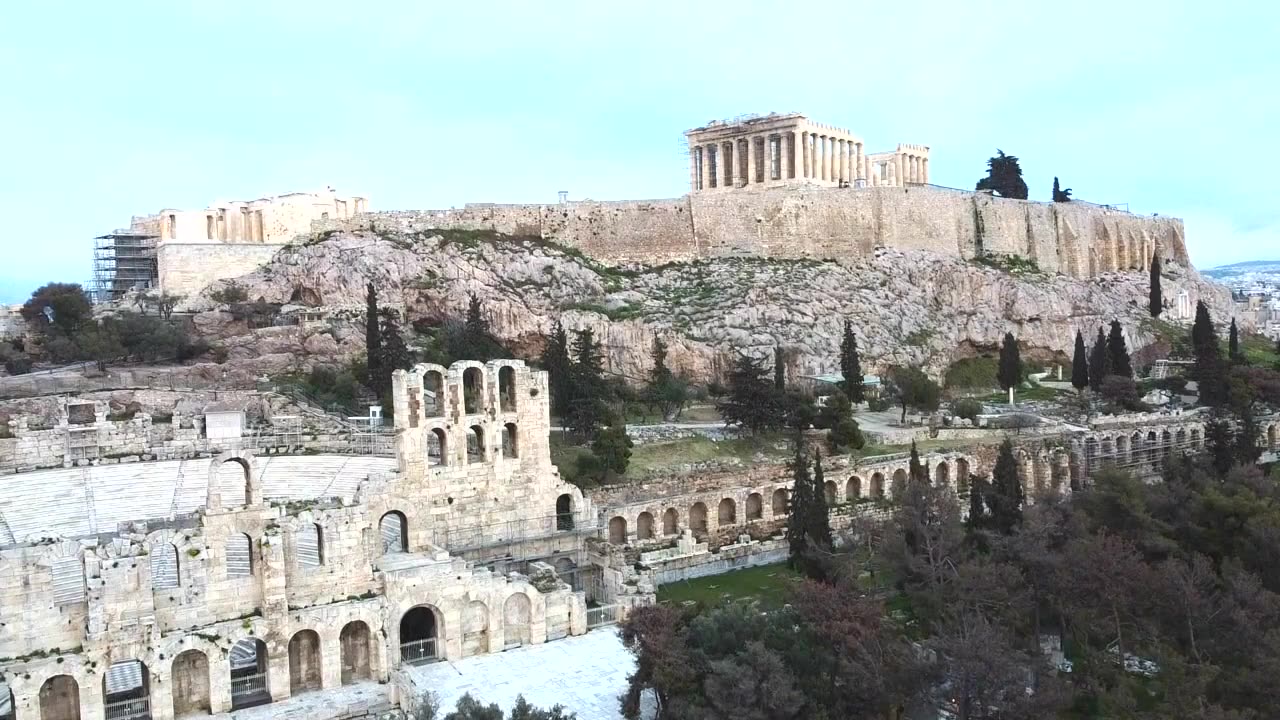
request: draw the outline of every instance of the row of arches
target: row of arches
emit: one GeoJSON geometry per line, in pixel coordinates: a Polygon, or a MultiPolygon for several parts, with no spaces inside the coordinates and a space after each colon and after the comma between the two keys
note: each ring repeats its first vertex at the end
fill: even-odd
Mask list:
{"type": "MultiPolygon", "coordinates": [[[[706,534],[709,530],[709,510],[707,504],[700,501],[692,504],[686,512],[683,527],[679,511],[676,507],[667,507],[662,514],[660,528],[652,512],[644,511],[637,515],[634,529],[636,541],[650,540],[660,537],[673,537],[679,535],[682,529],[686,528],[697,534],[706,534]]],[[[740,523],[738,503],[732,498],[724,497],[717,503],[715,514],[717,528],[735,525],[740,523]]],[[[764,520],[764,510],[763,493],[751,492],[743,504],[741,521],[750,522],[764,520]]],[[[625,544],[629,536],[628,520],[620,514],[610,518],[608,529],[610,543],[625,544]]],[[[772,490],[770,506],[772,519],[785,517],[788,511],[789,491],[783,487],[772,490]]]]}
{"type": "MultiPolygon", "coordinates": [[[[152,546],[149,552],[152,584],[154,590],[176,589],[182,586],[182,561],[178,548],[172,541],[152,546]]],[[[296,563],[301,568],[319,567],[325,564],[325,543],[323,527],[317,523],[304,523],[293,532],[296,563]]],[[[256,571],[252,537],[244,533],[233,533],[225,539],[224,544],[226,577],[232,578],[253,576],[256,571]]]]}
{"type": "MultiPolygon", "coordinates": [[[[461,652],[463,657],[488,653],[498,638],[496,633],[501,632],[500,648],[509,649],[530,644],[533,639],[533,606],[528,594],[516,591],[502,602],[500,627],[493,627],[489,606],[481,600],[471,600],[461,610],[461,652]]],[[[401,618],[399,625],[399,656],[402,663],[413,665],[435,662],[443,658],[445,631],[442,612],[433,605],[425,604],[410,608],[401,618]]]]}
{"type": "Polygon", "coordinates": [[[1085,438],[1083,448],[1085,471],[1091,471],[1105,464],[1121,468],[1155,464],[1171,452],[1180,451],[1202,451],[1205,443],[1201,426],[1179,427],[1173,430],[1166,428],[1160,430],[1152,429],[1144,431],[1140,430],[1112,435],[1092,435],[1085,438]]]}
{"type": "MultiPolygon", "coordinates": [[[[153,713],[151,672],[145,663],[135,659],[125,659],[113,663],[103,675],[101,688],[105,717],[111,720],[150,720],[153,713]]],[[[271,702],[268,682],[270,670],[267,646],[261,639],[252,636],[240,639],[229,650],[223,672],[228,672],[231,711],[271,702]]],[[[176,654],[169,667],[172,717],[212,713],[211,688],[215,686],[209,656],[203,649],[191,648],[176,654]]],[[[324,659],[319,634],[310,628],[295,632],[287,645],[290,695],[321,689],[324,659]]],[[[344,685],[372,679],[373,635],[367,623],[354,619],[342,627],[339,636],[339,682],[344,685]]],[[[38,699],[41,720],[81,720],[81,686],[71,674],[60,674],[47,678],[39,688],[38,699]]]]}
{"type": "MultiPolygon", "coordinates": [[[[886,498],[886,492],[897,493],[903,489],[908,478],[908,470],[902,467],[893,470],[891,476],[885,477],[889,469],[873,471],[865,482],[862,476],[856,474],[848,478],[842,490],[835,481],[826,481],[824,489],[828,506],[842,502],[855,503],[866,499],[879,500],[886,498]]],[[[927,469],[933,484],[939,487],[949,487],[952,482],[952,462],[943,459],[927,469]]],[[[970,464],[966,458],[954,458],[955,475],[958,482],[967,482],[970,472],[970,464]]]]}
{"type": "MultiPolygon", "coordinates": [[[[428,466],[448,466],[452,464],[450,460],[450,445],[447,431],[443,428],[433,428],[428,431],[426,453],[428,466]]],[[[489,460],[489,448],[484,427],[480,425],[472,425],[465,430],[466,464],[482,463],[489,460]]],[[[501,426],[498,449],[502,458],[513,459],[519,457],[518,429],[516,423],[506,423],[501,426]]]]}
{"type": "MultiPolygon", "coordinates": [[[[447,411],[447,388],[443,368],[434,369],[427,365],[420,365],[417,369],[422,373],[423,403],[424,412],[427,417],[444,417],[447,411]]],[[[486,396],[486,380],[483,368],[478,366],[470,366],[463,369],[461,389],[463,413],[469,415],[485,413],[484,400],[486,396]]],[[[504,413],[517,412],[517,401],[515,369],[512,365],[504,365],[498,368],[498,409],[504,413]]]]}

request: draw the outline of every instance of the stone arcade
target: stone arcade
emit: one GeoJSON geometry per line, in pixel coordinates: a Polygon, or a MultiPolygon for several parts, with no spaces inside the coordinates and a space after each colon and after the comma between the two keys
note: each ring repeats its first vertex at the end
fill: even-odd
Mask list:
{"type": "MultiPolygon", "coordinates": [[[[464,657],[586,632],[586,597],[557,578],[554,566],[573,569],[595,527],[594,510],[577,489],[562,482],[548,456],[547,379],[517,360],[419,367],[395,373],[396,460],[322,455],[262,459],[245,450],[197,460],[100,465],[25,473],[0,487],[0,654],[16,720],[113,720],[217,713],[364,681],[387,682],[398,665],[464,657]]],[[[382,695],[395,702],[393,682],[382,695]]]]}

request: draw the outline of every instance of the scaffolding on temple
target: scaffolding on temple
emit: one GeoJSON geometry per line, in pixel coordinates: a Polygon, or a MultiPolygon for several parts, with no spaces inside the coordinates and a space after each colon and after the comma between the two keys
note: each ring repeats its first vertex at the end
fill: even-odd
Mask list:
{"type": "Polygon", "coordinates": [[[156,287],[158,279],[156,249],[158,236],[143,232],[124,230],[119,230],[95,238],[94,257],[94,273],[90,295],[95,303],[116,302],[131,290],[146,290],[156,287]]]}

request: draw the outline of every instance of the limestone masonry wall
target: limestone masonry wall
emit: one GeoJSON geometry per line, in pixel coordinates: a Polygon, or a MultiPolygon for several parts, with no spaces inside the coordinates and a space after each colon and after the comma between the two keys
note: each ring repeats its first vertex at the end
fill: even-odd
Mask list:
{"type": "Polygon", "coordinates": [[[192,296],[213,282],[249,273],[268,262],[283,245],[277,244],[238,244],[214,242],[192,243],[170,241],[159,245],[157,249],[157,262],[160,285],[167,293],[192,296]]]}
{"type": "Polygon", "coordinates": [[[315,231],[369,226],[413,232],[434,229],[482,229],[517,235],[535,236],[572,246],[601,261],[613,263],[641,262],[650,264],[737,255],[848,260],[869,255],[877,246],[925,250],[966,259],[993,253],[1023,256],[1036,261],[1042,269],[1085,278],[1109,271],[1145,269],[1154,250],[1184,266],[1189,265],[1182,222],[1174,218],[1142,216],[1082,202],[1045,203],[999,198],[991,195],[929,186],[840,188],[789,185],[747,189],[726,193],[697,193],[677,199],[606,202],[578,202],[550,205],[470,205],[460,210],[377,213],[315,223],[315,231]]]}

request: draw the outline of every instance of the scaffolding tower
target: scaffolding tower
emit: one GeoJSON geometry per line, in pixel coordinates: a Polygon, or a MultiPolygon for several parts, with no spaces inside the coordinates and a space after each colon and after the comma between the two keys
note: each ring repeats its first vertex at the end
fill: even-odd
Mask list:
{"type": "Polygon", "coordinates": [[[140,231],[118,230],[95,238],[94,255],[94,275],[91,292],[94,303],[116,302],[131,290],[145,290],[157,287],[158,273],[156,250],[158,236],[140,231]]]}

